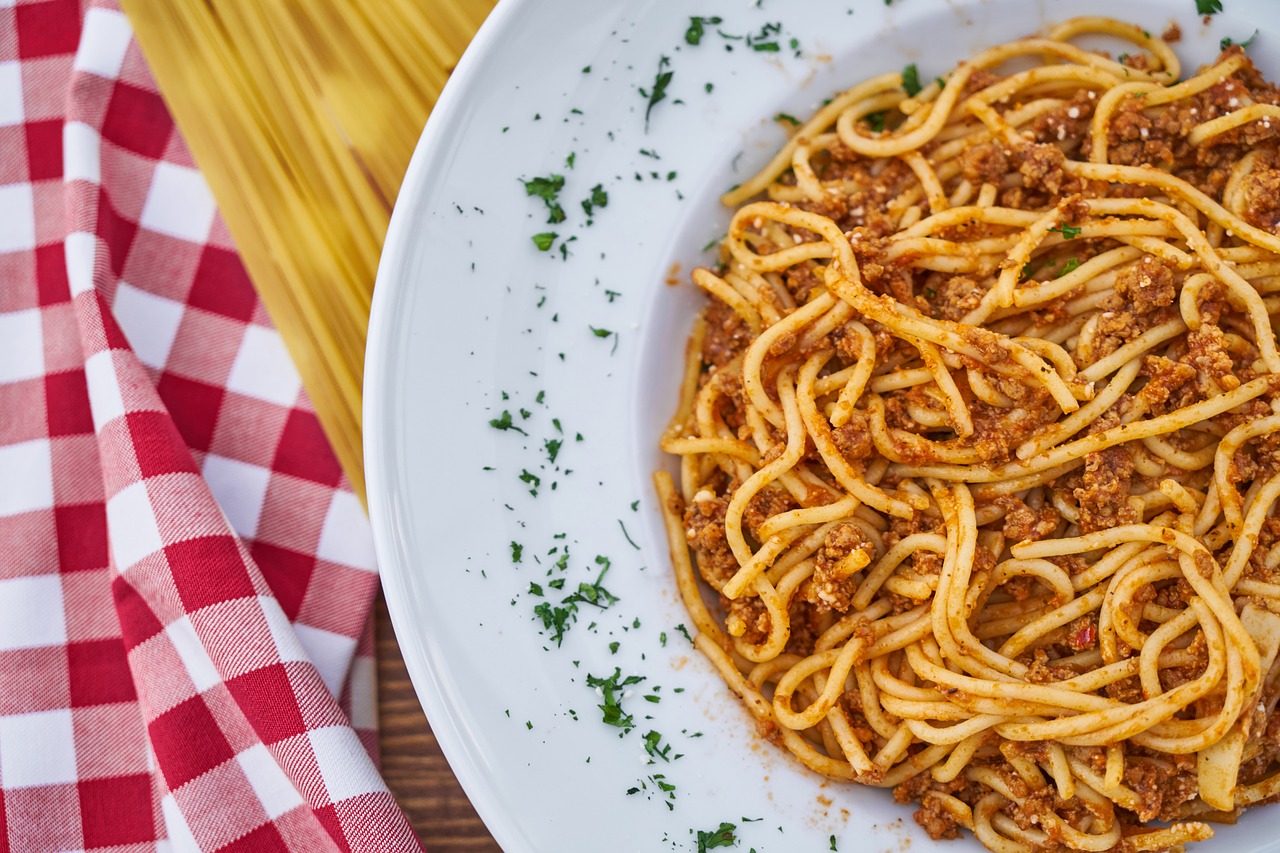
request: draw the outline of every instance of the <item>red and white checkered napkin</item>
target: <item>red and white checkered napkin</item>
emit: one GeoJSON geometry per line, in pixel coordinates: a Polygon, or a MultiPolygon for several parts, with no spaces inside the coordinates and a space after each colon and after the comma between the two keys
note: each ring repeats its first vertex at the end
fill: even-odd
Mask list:
{"type": "Polygon", "coordinates": [[[108,0],[0,0],[0,853],[59,851],[396,851],[421,849],[366,751],[375,745],[370,611],[377,580],[367,523],[327,444],[288,355],[251,287],[204,181],[176,131],[123,16],[108,0]]]}

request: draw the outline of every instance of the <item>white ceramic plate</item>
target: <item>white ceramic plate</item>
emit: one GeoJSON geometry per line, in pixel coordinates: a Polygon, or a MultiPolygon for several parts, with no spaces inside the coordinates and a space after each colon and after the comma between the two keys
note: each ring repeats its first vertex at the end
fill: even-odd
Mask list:
{"type": "MultiPolygon", "coordinates": [[[[785,139],[774,115],[808,116],[827,96],[865,77],[915,61],[924,80],[979,50],[1075,14],[1113,14],[1161,32],[1175,18],[1185,34],[1178,51],[1189,66],[1215,56],[1219,39],[1263,31],[1249,51],[1275,80],[1280,48],[1268,0],[1224,0],[1225,11],[1203,26],[1191,0],[984,0],[705,1],[695,5],[649,0],[503,0],[468,51],[429,122],[398,199],[379,274],[368,348],[365,421],[370,508],[388,603],[415,687],[456,774],[497,840],[507,851],[694,850],[698,832],[734,823],[739,848],[759,852],[840,850],[979,849],[973,840],[934,845],[886,792],[825,784],[755,735],[749,717],[676,627],[687,620],[675,591],[648,473],[664,462],[655,446],[673,405],[684,341],[700,300],[684,280],[728,220],[716,196],[763,163],[785,139]],[[598,577],[598,556],[611,562],[603,585],[620,600],[602,612],[584,603],[559,647],[534,613],[598,577]],[[617,667],[621,677],[643,676],[620,703],[636,725],[629,733],[605,723],[587,676],[608,677],[617,667]],[[520,181],[561,174],[564,222],[547,225],[548,210],[520,181]],[[698,46],[685,41],[693,14],[711,19],[698,46]],[[598,184],[609,198],[589,219],[581,204],[598,184]],[[645,115],[659,73],[667,73],[665,96],[645,115]],[[531,238],[546,231],[559,234],[550,251],[538,251],[531,238]],[[507,412],[518,430],[490,427],[507,412]]],[[[1280,831],[1280,806],[1223,829],[1203,850],[1271,850],[1280,831]]]]}

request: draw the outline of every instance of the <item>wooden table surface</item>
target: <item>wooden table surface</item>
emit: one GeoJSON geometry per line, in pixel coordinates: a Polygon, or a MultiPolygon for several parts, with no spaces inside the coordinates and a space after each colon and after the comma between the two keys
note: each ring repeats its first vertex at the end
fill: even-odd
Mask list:
{"type": "Polygon", "coordinates": [[[444,757],[419,704],[408,675],[381,592],[377,599],[375,612],[378,664],[378,703],[381,740],[382,771],[386,781],[429,853],[487,853],[500,850],[471,805],[444,757]]]}

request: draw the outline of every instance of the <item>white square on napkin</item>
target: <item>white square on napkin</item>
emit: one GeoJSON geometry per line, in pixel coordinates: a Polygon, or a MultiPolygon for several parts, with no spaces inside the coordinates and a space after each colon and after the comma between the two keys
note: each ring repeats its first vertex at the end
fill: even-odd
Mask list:
{"type": "Polygon", "coordinates": [[[140,219],[140,225],[153,231],[197,243],[204,243],[208,238],[216,211],[215,201],[203,176],[198,170],[160,161],[156,167],[140,219]]]}
{"type": "Polygon", "coordinates": [[[284,406],[291,406],[296,402],[301,386],[301,380],[278,332],[255,325],[248,325],[226,383],[228,390],[284,406]]]}
{"type": "MultiPolygon", "coordinates": [[[[0,579],[0,652],[47,646],[61,646],[67,642],[64,612],[64,602],[60,576],[56,574],[0,579]]],[[[8,778],[0,776],[8,784],[8,778]]]]}
{"type": "Polygon", "coordinates": [[[76,760],[71,710],[59,710],[0,717],[0,775],[7,790],[44,785],[62,784],[76,782],[76,760]]]}

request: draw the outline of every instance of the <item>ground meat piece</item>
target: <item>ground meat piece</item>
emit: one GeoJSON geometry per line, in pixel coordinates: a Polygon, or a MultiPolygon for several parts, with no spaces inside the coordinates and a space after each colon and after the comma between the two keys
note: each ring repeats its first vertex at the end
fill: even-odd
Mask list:
{"type": "Polygon", "coordinates": [[[737,572],[739,565],[727,541],[724,522],[728,503],[724,499],[712,496],[700,496],[690,503],[684,514],[684,521],[687,540],[695,552],[697,566],[704,579],[716,589],[721,588],[725,582],[737,572]]]}
{"type": "Polygon", "coordinates": [[[1079,352],[1084,364],[1094,363],[1113,353],[1127,343],[1173,316],[1171,308],[1161,309],[1140,313],[1125,308],[1121,310],[1105,310],[1093,319],[1093,335],[1087,347],[1081,345],[1079,352]]]}
{"type": "Polygon", "coordinates": [[[1198,399],[1194,381],[1197,376],[1197,370],[1190,365],[1176,362],[1162,356],[1146,356],[1141,374],[1148,377],[1148,382],[1138,393],[1138,397],[1150,406],[1154,414],[1162,414],[1191,404],[1198,399]]]}
{"type": "Polygon", "coordinates": [[[874,544],[859,526],[849,521],[834,526],[828,531],[816,555],[816,567],[806,591],[806,599],[821,609],[833,610],[840,613],[847,612],[858,584],[857,579],[862,568],[875,558],[876,552],[874,544]],[[845,559],[855,552],[859,552],[867,558],[861,565],[851,569],[845,559]]]}
{"type": "Polygon", "coordinates": [[[808,300],[809,295],[814,288],[824,285],[819,275],[815,273],[814,268],[811,264],[803,263],[792,266],[785,271],[782,276],[784,284],[798,303],[802,304],[808,300]]]}
{"type": "Polygon", "coordinates": [[[1225,335],[1219,326],[1207,323],[1186,335],[1189,352],[1187,362],[1196,367],[1202,377],[1210,379],[1226,391],[1234,390],[1242,383],[1234,374],[1234,363],[1226,348],[1225,335]]]}
{"type": "Polygon", "coordinates": [[[973,279],[965,276],[957,275],[949,278],[944,282],[931,302],[937,316],[943,319],[958,321],[979,305],[986,291],[973,279]]]}
{"type": "Polygon", "coordinates": [[[1113,114],[1108,129],[1109,161],[1121,165],[1153,165],[1167,168],[1175,162],[1174,150],[1165,136],[1156,126],[1155,122],[1143,112],[1143,101],[1139,98],[1127,98],[1122,100],[1113,114]]]}
{"type": "Polygon", "coordinates": [[[960,98],[961,101],[1002,79],[999,75],[984,69],[979,68],[971,72],[960,98]]]}
{"type": "Polygon", "coordinates": [[[1036,141],[1053,143],[1066,151],[1075,151],[1087,133],[1097,100],[1094,92],[1090,90],[1080,89],[1071,100],[1061,106],[1037,116],[1031,124],[1031,131],[1036,141]]]}
{"type": "Polygon", "coordinates": [[[719,371],[714,374],[712,381],[716,383],[721,394],[718,410],[720,415],[726,424],[735,432],[746,423],[745,410],[746,404],[742,381],[740,375],[729,371],[719,371]]]}
{"type": "Polygon", "coordinates": [[[1078,652],[1097,647],[1098,641],[1097,627],[1098,622],[1096,613],[1089,613],[1074,620],[1067,625],[1066,645],[1074,651],[1078,652]]]}
{"type": "Polygon", "coordinates": [[[1080,510],[1080,525],[1083,533],[1090,533],[1137,521],[1136,514],[1127,502],[1130,492],[1130,482],[1133,470],[1133,462],[1129,452],[1123,445],[1088,454],[1083,475],[1083,486],[1074,490],[1074,496],[1078,502],[1080,510]]]}
{"type": "Polygon", "coordinates": [[[1117,279],[1116,292],[1136,313],[1144,314],[1157,308],[1171,305],[1176,295],[1174,271],[1154,256],[1144,255],[1136,264],[1120,273],[1117,279]]]}
{"type": "Polygon", "coordinates": [[[856,463],[870,458],[874,450],[867,418],[863,412],[855,410],[851,414],[849,421],[844,425],[833,430],[832,435],[834,442],[844,458],[852,463],[856,463]]]}
{"type": "Polygon", "coordinates": [[[1245,177],[1242,185],[1244,200],[1244,218],[1250,223],[1260,228],[1274,232],[1280,224],[1280,170],[1269,168],[1254,171],[1245,177]]]}
{"type": "Polygon", "coordinates": [[[1182,32],[1180,27],[1176,21],[1171,21],[1167,28],[1162,34],[1161,38],[1167,42],[1174,43],[1180,41],[1182,36],[1182,32]]]}
{"type": "Polygon", "coordinates": [[[1070,679],[1080,674],[1068,667],[1053,665],[1044,649],[1035,649],[1032,654],[1026,677],[1027,682],[1035,684],[1045,684],[1070,679]]]}
{"type": "Polygon", "coordinates": [[[730,307],[720,300],[712,297],[703,315],[706,322],[706,336],[704,340],[702,354],[704,362],[720,367],[730,362],[748,346],[752,339],[750,329],[740,317],[730,307]]]}
{"type": "Polygon", "coordinates": [[[828,623],[823,621],[823,615],[826,611],[797,596],[789,605],[789,636],[784,652],[804,656],[812,655],[817,640],[828,623]]]}
{"type": "Polygon", "coordinates": [[[919,808],[914,814],[914,820],[933,840],[952,839],[960,837],[960,826],[951,813],[944,808],[936,797],[924,797],[919,808]]]}
{"type": "Polygon", "coordinates": [[[1038,510],[1034,510],[1017,497],[1011,495],[998,497],[995,503],[1005,509],[1004,536],[1012,542],[1037,541],[1053,534],[1057,529],[1059,522],[1059,513],[1050,505],[1045,505],[1038,510]]]}
{"type": "Polygon", "coordinates": [[[759,597],[755,596],[731,600],[721,594],[720,603],[726,612],[726,627],[730,635],[741,637],[746,643],[759,644],[767,638],[771,627],[771,621],[766,607],[759,597]]]}
{"type": "Polygon", "coordinates": [[[780,513],[798,508],[798,505],[789,493],[773,487],[767,487],[762,489],[748,501],[743,518],[747,526],[754,536],[761,525],[769,518],[780,513]]]}
{"type": "Polygon", "coordinates": [[[1013,158],[1028,187],[1035,189],[1042,189],[1052,195],[1058,194],[1065,184],[1065,176],[1062,168],[1066,158],[1061,150],[1052,144],[1038,143],[1029,143],[1016,149],[1013,158]]]}
{"type": "Polygon", "coordinates": [[[999,186],[1009,169],[1009,155],[1001,145],[993,140],[967,148],[961,156],[961,160],[963,176],[976,188],[985,183],[991,183],[999,186]]]}
{"type": "Polygon", "coordinates": [[[1161,755],[1157,760],[1140,756],[1126,756],[1123,783],[1138,795],[1139,805],[1135,812],[1140,821],[1171,820],[1177,817],[1177,807],[1198,795],[1198,776],[1194,755],[1161,755]]]}

